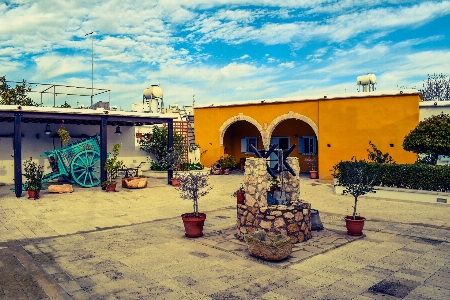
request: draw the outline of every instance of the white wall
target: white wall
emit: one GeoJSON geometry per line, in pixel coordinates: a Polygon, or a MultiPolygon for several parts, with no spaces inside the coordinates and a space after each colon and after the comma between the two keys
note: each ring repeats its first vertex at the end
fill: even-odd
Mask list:
{"type": "MultiPolygon", "coordinates": [[[[40,157],[41,154],[48,150],[52,150],[61,147],[60,138],[50,138],[61,125],[51,124],[52,134],[47,136],[44,132],[46,124],[40,123],[22,123],[22,132],[24,136],[22,139],[22,163],[31,157],[37,162],[44,167],[44,174],[50,173],[49,164],[46,158],[40,157]],[[35,135],[39,134],[39,140],[35,135]]],[[[146,161],[147,154],[135,146],[135,131],[134,127],[121,127],[121,135],[114,134],[116,126],[108,126],[107,130],[108,134],[108,140],[107,151],[111,151],[113,144],[118,143],[122,144],[119,157],[127,167],[136,167],[142,161],[146,161]]],[[[14,184],[14,163],[13,158],[14,150],[12,137],[0,137],[0,183],[7,184],[14,184]]],[[[73,136],[84,134],[91,136],[100,132],[100,125],[77,125],[65,124],[65,128],[69,131],[70,135],[73,136]]],[[[0,125],[0,135],[14,134],[14,123],[5,122],[0,125]]],[[[69,143],[77,142],[81,138],[72,138],[69,143]]],[[[149,167],[144,165],[144,169],[149,167]]]]}

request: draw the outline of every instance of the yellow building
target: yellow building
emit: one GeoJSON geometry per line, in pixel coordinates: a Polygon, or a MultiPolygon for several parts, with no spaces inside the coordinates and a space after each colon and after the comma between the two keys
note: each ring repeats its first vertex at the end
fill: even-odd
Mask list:
{"type": "Polygon", "coordinates": [[[397,163],[413,163],[416,159],[416,155],[402,149],[403,138],[419,123],[419,111],[420,93],[416,90],[401,90],[386,92],[362,92],[358,93],[305,98],[273,99],[205,105],[196,106],[194,111],[195,117],[195,138],[202,151],[201,162],[206,166],[210,166],[225,154],[233,155],[238,162],[242,162],[248,157],[256,157],[249,149],[249,144],[256,144],[258,149],[269,149],[270,145],[277,144],[279,149],[286,149],[296,143],[296,146],[290,156],[298,157],[302,173],[312,169],[304,159],[316,155],[319,179],[332,179],[332,167],[341,160],[349,160],[353,157],[367,159],[370,140],[382,151],[389,153],[397,163]]]}

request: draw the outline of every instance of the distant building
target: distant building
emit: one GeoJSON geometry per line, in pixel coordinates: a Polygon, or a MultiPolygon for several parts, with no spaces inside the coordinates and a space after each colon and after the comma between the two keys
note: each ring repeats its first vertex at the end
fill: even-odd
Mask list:
{"type": "MultiPolygon", "coordinates": [[[[225,154],[233,155],[242,166],[246,158],[255,157],[249,145],[253,145],[260,149],[269,149],[270,145],[278,144],[279,149],[287,149],[295,144],[296,146],[290,156],[298,158],[302,173],[312,169],[305,159],[313,156],[317,156],[317,168],[320,179],[332,179],[333,166],[342,160],[351,160],[353,156],[359,159],[368,159],[369,140],[382,151],[387,152],[399,163],[414,163],[418,155],[403,150],[402,145],[404,138],[419,123],[419,111],[420,93],[414,89],[410,90],[382,92],[376,91],[314,97],[297,97],[234,102],[195,106],[195,139],[202,151],[201,162],[208,167],[225,154]]],[[[276,155],[270,163],[274,167],[276,155]]]]}

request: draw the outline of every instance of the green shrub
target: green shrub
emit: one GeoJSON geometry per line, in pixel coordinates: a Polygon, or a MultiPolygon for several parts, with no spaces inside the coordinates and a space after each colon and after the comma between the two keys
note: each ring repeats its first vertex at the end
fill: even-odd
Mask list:
{"type": "MultiPolygon", "coordinates": [[[[367,166],[367,172],[374,174],[380,174],[374,183],[378,186],[389,187],[412,189],[433,191],[446,192],[450,192],[450,166],[444,165],[412,164],[381,164],[368,162],[364,162],[367,166]]],[[[334,169],[333,177],[344,176],[342,180],[346,181],[345,174],[342,170],[347,170],[353,162],[349,161],[342,161],[333,167],[334,169]]]]}

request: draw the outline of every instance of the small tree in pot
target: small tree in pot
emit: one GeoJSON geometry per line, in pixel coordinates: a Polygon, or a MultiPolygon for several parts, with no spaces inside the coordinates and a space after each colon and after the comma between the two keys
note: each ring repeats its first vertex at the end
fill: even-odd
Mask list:
{"type": "Polygon", "coordinates": [[[107,180],[102,183],[101,186],[106,189],[106,191],[110,192],[114,192],[117,182],[112,179],[116,176],[117,176],[118,170],[122,168],[123,164],[123,160],[118,160],[119,152],[119,150],[121,146],[121,144],[113,144],[112,157],[110,157],[106,160],[104,168],[106,172],[107,178],[107,180]]]}
{"type": "Polygon", "coordinates": [[[188,237],[199,237],[203,235],[203,228],[204,222],[206,218],[206,214],[198,212],[198,199],[208,194],[213,187],[208,184],[209,175],[194,171],[192,172],[188,172],[180,176],[180,185],[177,189],[180,193],[180,198],[193,201],[193,205],[194,213],[186,213],[181,216],[183,221],[186,233],[184,234],[188,237]]]}
{"type": "Polygon", "coordinates": [[[379,173],[378,168],[370,168],[376,164],[365,162],[367,161],[361,160],[357,161],[354,157],[352,161],[342,161],[333,167],[334,170],[333,177],[337,179],[336,185],[343,186],[344,188],[343,195],[347,194],[352,195],[354,199],[353,212],[352,216],[347,216],[345,217],[348,234],[353,235],[362,235],[362,231],[364,226],[365,217],[357,216],[357,209],[358,197],[359,197],[368,193],[376,193],[374,186],[379,177],[379,173]]]}
{"type": "Polygon", "coordinates": [[[37,164],[33,161],[31,156],[30,159],[25,161],[23,165],[24,165],[24,169],[25,173],[23,175],[25,176],[26,180],[25,184],[28,191],[29,199],[39,199],[39,193],[42,187],[43,171],[43,166],[37,164]]]}

